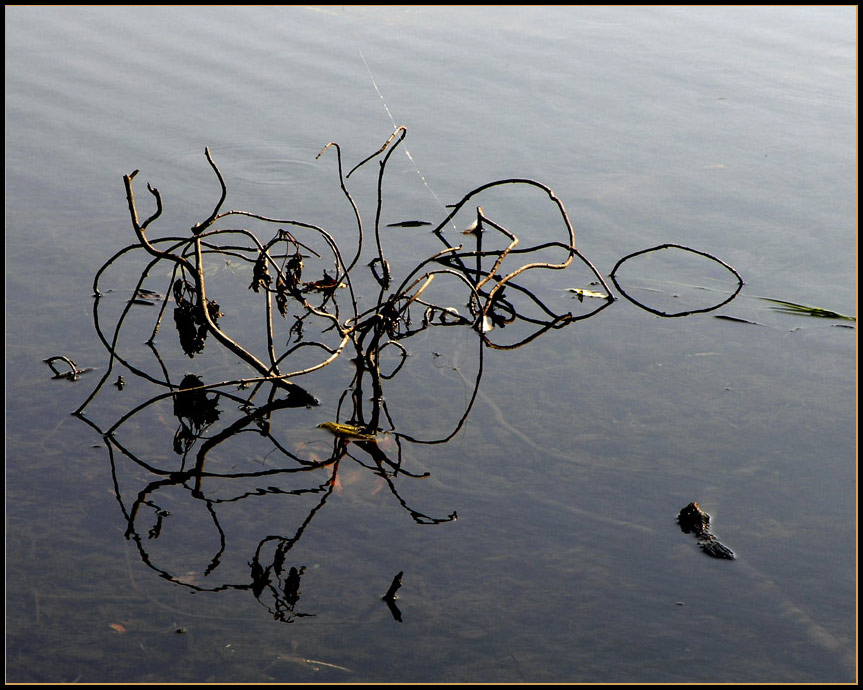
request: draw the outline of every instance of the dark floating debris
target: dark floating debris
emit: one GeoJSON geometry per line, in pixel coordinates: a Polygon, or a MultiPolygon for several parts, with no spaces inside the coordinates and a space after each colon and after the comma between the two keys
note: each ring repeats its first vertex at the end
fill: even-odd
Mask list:
{"type": "Polygon", "coordinates": [[[403,575],[403,571],[400,571],[394,578],[387,592],[383,597],[384,600],[393,600],[397,598],[396,593],[402,584],[401,580],[403,575]]]}
{"type": "Polygon", "coordinates": [[[398,597],[396,595],[397,590],[401,587],[402,581],[403,571],[400,571],[394,578],[387,592],[382,598],[382,599],[387,605],[394,619],[398,622],[402,622],[402,614],[395,602],[398,597]]]}
{"type": "Polygon", "coordinates": [[[710,516],[702,510],[698,503],[692,502],[680,511],[678,518],[678,523],[682,531],[687,534],[692,533],[696,536],[699,545],[705,553],[715,558],[730,559],[736,559],[733,551],[720,543],[710,531],[710,516]]]}
{"type": "Polygon", "coordinates": [[[147,306],[154,306],[157,302],[162,300],[164,297],[157,292],[147,289],[138,287],[134,295],[129,301],[132,304],[147,306]]]}
{"type": "Polygon", "coordinates": [[[393,223],[388,224],[387,227],[396,228],[414,228],[427,226],[431,226],[433,224],[431,222],[415,220],[407,220],[409,221],[404,221],[393,223]]]}
{"type": "Polygon", "coordinates": [[[719,314],[714,316],[714,318],[736,322],[741,323],[753,325],[762,325],[757,322],[738,317],[723,314],[719,314]]]}

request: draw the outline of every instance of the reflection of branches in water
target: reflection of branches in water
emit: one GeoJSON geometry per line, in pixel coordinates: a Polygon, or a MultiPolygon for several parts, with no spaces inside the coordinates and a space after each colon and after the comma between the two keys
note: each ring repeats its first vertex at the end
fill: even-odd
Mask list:
{"type": "MultiPolygon", "coordinates": [[[[156,209],[141,222],[133,185],[137,170],[123,178],[136,243],[119,250],[97,272],[93,281],[95,330],[110,355],[106,374],[75,413],[106,438],[117,497],[127,523],[126,536],[137,544],[143,562],[167,579],[199,591],[250,590],[277,620],[286,621],[305,615],[296,611],[304,565],[288,565],[288,554],[332,494],[342,462],[350,461],[381,477],[400,506],[419,524],[439,524],[456,519],[456,512],[436,518],[414,508],[401,496],[397,482],[429,476],[406,468],[405,450],[412,444],[444,444],[461,430],[479,393],[484,349],[517,349],[546,332],[595,315],[615,300],[604,278],[575,246],[575,232],[565,208],[551,188],[534,180],[514,178],[489,182],[466,193],[438,224],[419,221],[397,224],[406,227],[431,226],[431,235],[444,247],[419,261],[408,271],[397,277],[386,256],[381,233],[384,176],[389,161],[407,134],[400,126],[379,149],[343,174],[341,147],[332,141],[320,153],[335,151],[339,186],[356,222],[355,245],[346,255],[332,234],[319,225],[240,210],[223,211],[228,187],[208,148],[204,154],[220,185],[220,197],[208,217],[192,226],[190,236],[152,238],[147,235],[164,210],[157,188],[146,185],[156,209]],[[239,580],[205,583],[156,563],[153,546],[175,527],[172,512],[160,496],[177,489],[187,504],[201,502],[220,543],[201,575],[210,579],[223,564],[227,538],[218,516],[220,508],[259,497],[283,496],[296,505],[311,499],[297,522],[278,525],[278,533],[262,538],[239,580]],[[475,331],[477,372],[469,388],[462,411],[449,431],[429,438],[400,428],[386,402],[383,390],[402,370],[409,356],[404,342],[423,331],[456,327],[475,331]],[[478,207],[460,245],[451,243],[443,233],[461,211],[483,193],[512,187],[537,191],[559,220],[560,237],[524,247],[517,234],[478,207]],[[354,374],[338,398],[336,420],[319,425],[335,435],[326,455],[306,443],[290,449],[272,430],[298,427],[295,416],[319,402],[298,380],[310,378],[338,360],[351,362],[354,374]],[[222,309],[210,295],[213,258],[227,258],[251,269],[250,300],[264,311],[263,343],[249,344],[228,333],[222,309]],[[530,273],[567,270],[577,258],[605,291],[597,308],[582,314],[558,313],[522,279],[530,273]],[[226,380],[206,384],[201,375],[186,373],[180,379],[155,343],[171,300],[174,304],[173,319],[182,353],[193,361],[216,342],[244,371],[237,373],[229,366],[226,380]],[[98,424],[86,415],[117,364],[161,391],[121,413],[112,423],[98,424]],[[130,298],[116,318],[111,331],[105,328],[103,281],[118,261],[138,258],[145,256],[130,298]],[[177,423],[168,455],[136,450],[122,439],[145,412],[163,420],[167,403],[177,423]],[[162,300],[146,345],[158,368],[154,374],[121,344],[121,335],[140,313],[132,308],[153,305],[162,300]],[[374,226],[368,231],[346,180],[375,158],[379,162],[374,226]],[[266,444],[265,468],[224,467],[224,457],[249,457],[256,442],[266,444]],[[119,458],[126,458],[139,486],[129,504],[121,487],[119,458]],[[227,220],[244,220],[264,229],[267,236],[246,228],[218,227],[227,220]],[[160,293],[144,286],[154,276],[168,278],[160,293]],[[367,248],[374,256],[364,267],[359,263],[367,248]],[[503,331],[515,334],[508,343],[501,340],[503,331]],[[388,354],[390,365],[382,366],[382,353],[388,354]],[[460,296],[453,307],[452,285],[460,296]],[[358,295],[366,297],[361,310],[358,295]]],[[[69,361],[70,377],[81,372],[69,361]]],[[[204,534],[207,525],[196,525],[196,533],[204,534]]]]}

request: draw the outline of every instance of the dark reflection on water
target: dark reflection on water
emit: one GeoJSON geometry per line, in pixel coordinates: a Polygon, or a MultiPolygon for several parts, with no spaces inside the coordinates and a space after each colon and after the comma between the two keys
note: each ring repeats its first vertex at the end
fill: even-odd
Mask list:
{"type": "MultiPolygon", "coordinates": [[[[194,8],[12,8],[7,14],[7,679],[38,681],[334,681],[355,680],[848,681],[855,674],[855,328],[772,309],[767,297],[854,314],[854,16],[840,9],[722,10],[505,9],[328,10],[229,8],[203,16],[194,8]],[[309,385],[320,407],[237,409],[249,391],[208,391],[203,415],[174,407],[176,389],[126,421],[109,444],[71,415],[107,370],[103,346],[93,334],[91,280],[96,267],[131,240],[121,176],[135,166],[165,193],[164,235],[181,235],[212,210],[214,182],[200,155],[209,144],[227,177],[234,205],[331,227],[340,245],[353,237],[353,216],[333,178],[333,160],[313,160],[325,141],[339,140],[353,163],[376,148],[390,122],[381,100],[411,132],[410,156],[392,157],[381,226],[394,276],[442,247],[426,227],[386,226],[408,220],[436,221],[476,181],[522,175],[550,182],[573,216],[579,247],[604,272],[625,254],[668,241],[703,249],[740,269],[748,284],[720,313],[661,320],[620,300],[595,318],[545,333],[522,349],[485,356],[474,402],[479,339],[469,327],[430,329],[411,338],[407,362],[384,390],[395,421],[388,441],[341,440],[316,424],[340,418],[339,399],[355,373],[349,361],[335,362],[309,385]],[[699,501],[738,560],[710,560],[674,521],[689,501],[699,501]],[[259,423],[296,458],[345,456],[330,466],[289,474],[259,423]],[[92,373],[56,382],[42,360],[61,353],[92,373]],[[208,450],[205,469],[224,476],[194,478],[195,457],[207,440],[236,425],[238,433],[208,450]],[[422,440],[447,437],[468,406],[471,413],[447,444],[390,446],[401,432],[422,440]],[[381,598],[400,571],[399,621],[381,598]],[[406,505],[434,518],[459,516],[437,528],[417,525],[406,505]],[[398,479],[377,472],[378,450],[400,466],[398,479]],[[271,471],[309,482],[261,481],[271,471]]],[[[715,297],[724,277],[694,264],[623,275],[641,302],[667,313],[715,297]]],[[[254,267],[233,259],[213,262],[207,273],[229,331],[260,339],[264,306],[241,310],[254,267]]],[[[116,364],[86,414],[103,432],[129,410],[152,399],[158,388],[116,364]]],[[[236,362],[212,341],[191,361],[165,325],[157,348],[175,386],[189,373],[217,383],[236,362]]],[[[523,276],[556,315],[593,307],[589,272],[565,272],[557,282],[523,276]]],[[[500,195],[482,206],[531,245],[548,240],[549,225],[526,199],[500,195]]],[[[158,306],[134,304],[118,347],[151,377],[164,377],[157,359],[145,347],[158,306]]],[[[125,258],[105,281],[100,307],[110,324],[124,312],[141,268],[125,258]]],[[[356,174],[357,197],[374,207],[376,173],[356,174]]],[[[151,289],[173,301],[169,271],[157,273],[151,289]]],[[[357,291],[360,311],[374,306],[377,289],[357,291]]],[[[401,358],[385,350],[381,358],[394,369],[401,358]]]]}
{"type": "MultiPolygon", "coordinates": [[[[445,248],[419,261],[404,277],[392,274],[378,228],[365,230],[358,209],[356,246],[338,246],[324,229],[298,221],[264,219],[248,212],[220,212],[221,201],[205,221],[195,224],[188,240],[147,237],[162,211],[161,192],[147,185],[158,206],[152,215],[143,220],[133,193],[132,176],[124,178],[137,242],[115,255],[95,274],[94,324],[110,356],[98,386],[76,413],[102,436],[108,449],[115,489],[127,527],[125,536],[136,543],[141,560],[161,577],[197,592],[249,591],[276,621],[287,622],[315,614],[298,612],[300,579],[307,566],[288,565],[294,547],[341,483],[340,464],[353,462],[380,478],[400,506],[420,525],[438,525],[456,520],[457,512],[435,518],[408,504],[398,488],[406,480],[426,479],[431,472],[414,473],[405,463],[415,444],[442,445],[455,437],[465,423],[480,390],[485,349],[515,350],[550,332],[596,316],[615,300],[605,280],[574,247],[572,228],[564,208],[547,186],[526,179],[484,184],[467,193],[433,229],[445,248]],[[466,402],[450,430],[430,438],[428,428],[407,432],[387,403],[387,389],[408,361],[410,340],[430,330],[470,329],[478,343],[477,360],[452,367],[465,386],[466,402]],[[477,205],[473,221],[467,224],[460,211],[468,202],[477,203],[487,189],[533,187],[558,209],[561,239],[525,247],[514,232],[493,220],[477,205]],[[264,304],[269,361],[265,366],[227,333],[207,269],[222,262],[240,264],[242,286],[252,272],[249,294],[235,307],[246,312],[250,301],[264,304]],[[290,499],[296,523],[285,523],[290,531],[262,536],[252,554],[233,555],[220,514],[223,505],[270,496],[290,499]],[[321,444],[314,434],[285,447],[278,432],[314,412],[320,401],[295,381],[325,368],[341,357],[350,358],[352,377],[339,397],[336,420],[317,424],[335,437],[331,444],[321,444]],[[533,271],[565,270],[576,258],[592,271],[596,290],[570,288],[572,309],[588,301],[581,313],[557,314],[521,282],[533,271]],[[192,361],[210,348],[223,346],[242,362],[261,367],[255,376],[237,378],[235,366],[216,369],[223,383],[208,383],[195,374],[176,375],[156,344],[175,333],[182,352],[192,361]],[[162,391],[102,426],[87,417],[87,409],[112,379],[120,392],[133,382],[162,391]],[[102,288],[121,259],[134,252],[147,260],[116,323],[106,324],[102,288]],[[133,350],[120,347],[128,321],[140,320],[143,313],[155,320],[150,340],[133,350]],[[269,242],[246,230],[216,228],[240,219],[281,225],[269,242]],[[170,267],[173,284],[164,294],[145,286],[170,267]],[[366,266],[356,269],[363,245],[374,239],[378,255],[366,266]],[[356,294],[371,295],[379,287],[377,303],[359,313],[356,294]],[[456,246],[441,231],[451,223],[464,228],[456,246]],[[312,349],[312,365],[297,365],[292,354],[305,352],[312,349]],[[454,280],[456,290],[437,290],[432,283],[440,278],[454,280]],[[137,362],[143,357],[162,368],[162,376],[137,362]],[[170,416],[177,419],[173,436],[161,432],[170,416]],[[331,251],[329,270],[316,266],[331,251]],[[182,547],[193,534],[197,550],[182,547]],[[273,327],[279,314],[290,327],[273,327]],[[119,483],[135,469],[137,481],[119,483]],[[557,260],[543,260],[550,250],[559,255],[557,260]],[[463,374],[471,369],[477,372],[470,382],[463,374]],[[168,320],[172,297],[174,324],[168,320]],[[381,361],[392,350],[393,362],[381,361]],[[274,345],[289,336],[284,348],[274,345]]],[[[58,378],[76,379],[84,373],[64,357],[46,360],[58,378]],[[72,370],[58,373],[52,360],[64,361],[72,370]]],[[[685,313],[711,312],[731,302],[744,284],[732,267],[699,251],[737,276],[737,288],[710,306],[685,313]]],[[[406,133],[402,130],[364,163],[381,156],[380,175],[406,133]]],[[[403,621],[393,594],[402,585],[398,576],[384,597],[396,621],[403,621]]],[[[502,425],[509,426],[499,405],[485,395],[502,425]]],[[[208,151],[208,159],[226,195],[223,177],[208,151]]],[[[357,208],[343,177],[339,178],[348,203],[357,208]]],[[[459,399],[438,402],[454,408],[459,399]]],[[[443,359],[442,351],[422,353],[443,359]]],[[[257,528],[269,531],[264,519],[257,528]]]]}
{"type": "MultiPolygon", "coordinates": [[[[197,592],[250,591],[278,622],[312,615],[297,612],[300,579],[307,567],[287,564],[295,545],[336,489],[342,491],[340,464],[354,463],[381,478],[396,501],[418,525],[438,525],[456,520],[456,511],[441,517],[428,516],[408,503],[398,490],[403,481],[428,478],[431,472],[414,473],[406,462],[414,444],[444,445],[462,430],[479,391],[484,350],[515,350],[547,332],[596,315],[614,301],[604,279],[577,250],[567,212],[551,190],[534,180],[510,180],[486,184],[467,193],[432,231],[445,248],[417,262],[407,275],[393,275],[378,226],[367,230],[345,180],[364,163],[381,157],[379,177],[407,132],[403,129],[343,177],[340,146],[328,144],[337,154],[339,184],[356,215],[356,238],[350,246],[339,246],[325,229],[297,220],[278,220],[243,211],[220,211],[228,188],[208,149],[206,156],[222,187],[222,197],[208,219],[194,225],[188,239],[149,237],[163,210],[161,192],[147,184],[156,208],[145,220],[133,191],[134,174],[124,177],[132,225],[138,241],[113,256],[95,273],[94,326],[109,355],[101,381],[76,413],[102,436],[109,452],[116,494],[127,525],[125,536],[136,543],[142,561],[163,578],[197,592]],[[387,405],[387,389],[408,361],[411,338],[435,330],[469,329],[478,341],[477,361],[453,367],[469,394],[445,434],[430,437],[427,426],[411,432],[396,421],[402,415],[387,405]],[[532,187],[557,209],[560,239],[521,247],[515,233],[489,218],[478,205],[469,224],[460,210],[489,189],[532,187]],[[269,497],[290,498],[295,522],[284,523],[290,531],[263,536],[252,553],[233,555],[220,514],[224,505],[269,497]],[[578,258],[605,292],[593,292],[581,314],[556,314],[520,280],[534,271],[564,270],[578,258]],[[317,412],[318,398],[296,382],[348,358],[352,374],[338,398],[336,419],[316,425],[335,436],[331,444],[321,444],[317,433],[286,445],[280,431],[317,412]],[[195,374],[180,375],[159,348],[166,339],[190,359],[179,366],[198,366],[207,348],[224,348],[238,363],[257,370],[251,377],[230,364],[215,370],[222,382],[206,382],[195,374]],[[125,410],[118,419],[100,423],[89,418],[87,409],[109,390],[109,380],[119,392],[133,386],[155,389],[156,395],[125,410]],[[253,356],[247,332],[230,336],[229,305],[242,313],[263,305],[268,363],[253,356]],[[112,320],[103,289],[121,263],[132,284],[122,312],[112,320]],[[145,345],[131,346],[125,332],[150,317],[153,332],[145,345]],[[271,239],[230,226],[249,219],[278,228],[271,239]],[[232,292],[224,289],[226,271],[210,273],[224,262],[244,268],[232,292]],[[441,231],[450,224],[467,227],[456,246],[441,231]],[[358,265],[362,249],[373,241],[378,255],[367,265],[358,265]],[[147,286],[168,270],[171,286],[162,293],[147,286]],[[376,303],[359,311],[357,295],[378,291],[376,303]],[[128,256],[138,256],[140,275],[128,274],[128,256]],[[239,298],[223,307],[210,297],[217,294],[239,298]],[[201,551],[180,547],[193,533],[201,551]],[[162,433],[166,421],[176,417],[173,435],[162,433]],[[433,283],[442,279],[455,283],[441,291],[433,283]],[[502,344],[499,333],[519,333],[502,344]],[[119,482],[131,472],[138,480],[119,482]],[[302,361],[310,350],[312,364],[302,361]],[[463,376],[473,368],[472,382],[463,376]]],[[[395,601],[396,579],[384,597],[396,621],[403,620],[395,601]]],[[[82,374],[67,357],[47,361],[61,360],[73,369],[54,376],[77,379],[82,374]]],[[[454,408],[459,399],[439,401],[454,408]]],[[[269,532],[266,519],[256,527],[269,532]]]]}

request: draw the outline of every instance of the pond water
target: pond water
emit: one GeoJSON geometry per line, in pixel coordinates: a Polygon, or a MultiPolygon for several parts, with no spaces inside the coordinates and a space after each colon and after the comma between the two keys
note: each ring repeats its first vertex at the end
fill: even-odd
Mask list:
{"type": "MultiPolygon", "coordinates": [[[[6,674],[12,682],[445,681],[848,682],[856,679],[856,322],[783,311],[770,298],[856,316],[856,8],[299,8],[12,8],[6,11],[6,674]],[[108,258],[134,241],[122,178],[134,170],[142,218],[153,211],[145,183],[159,187],[165,206],[149,237],[185,236],[218,202],[219,186],[203,154],[208,146],[227,182],[229,207],[329,228],[341,245],[353,242],[353,214],[339,187],[334,150],[315,158],[328,141],[339,142],[347,169],[374,152],[400,124],[409,134],[386,168],[382,225],[415,219],[439,224],[468,191],[497,179],[530,178],[552,187],[573,221],[579,250],[606,276],[625,255],[668,242],[692,247],[730,263],[747,282],[735,299],[717,311],[664,319],[622,298],[591,316],[511,350],[482,348],[482,380],[469,416],[448,443],[418,444],[401,437],[401,465],[408,473],[384,480],[360,442],[351,444],[334,483],[331,468],[299,475],[260,474],[289,466],[259,434],[242,433],[213,449],[203,485],[173,480],[177,421],[170,397],[131,416],[108,444],[98,432],[163,389],[110,361],[93,325],[93,275],[108,258]],[[675,519],[692,500],[711,514],[713,532],[738,558],[709,559],[675,519]],[[93,370],[75,381],[53,380],[44,359],[61,354],[93,370]],[[264,586],[255,565],[283,557],[276,590],[264,586]],[[108,370],[112,376],[85,411],[90,425],[73,415],[108,370]],[[393,608],[380,599],[400,571],[403,581],[393,608]]],[[[411,355],[383,392],[396,432],[427,441],[448,436],[469,404],[481,357],[477,332],[463,327],[429,329],[404,342],[411,355]]],[[[627,293],[662,312],[698,309],[722,301],[737,288],[732,275],[706,258],[669,249],[626,262],[616,276],[627,293]]],[[[275,411],[271,437],[302,457],[332,453],[333,437],[315,426],[337,418],[351,363],[339,360],[302,383],[322,404],[275,411]]],[[[565,238],[542,192],[503,186],[467,203],[517,233],[524,246],[565,238]]],[[[213,260],[211,275],[227,331],[253,339],[265,315],[247,290],[253,271],[241,262],[213,260]]],[[[173,381],[190,372],[212,383],[235,376],[237,359],[213,342],[194,360],[180,352],[169,314],[155,345],[173,381]]],[[[523,283],[557,313],[590,311],[570,288],[600,290],[582,263],[568,270],[529,272],[523,283]]],[[[381,230],[396,280],[443,246],[424,227],[381,230]]],[[[102,280],[104,319],[117,320],[145,263],[137,254],[117,262],[102,280]]],[[[135,305],[121,341],[123,352],[154,377],[162,365],[145,345],[158,307],[135,305]]],[[[376,162],[352,176],[352,191],[368,224],[375,215],[376,162]]],[[[242,416],[235,402],[222,398],[211,438],[242,416]]],[[[375,304],[376,285],[360,263],[357,297],[362,309],[375,304]]],[[[489,333],[494,342],[516,342],[524,333],[514,326],[489,333]]],[[[146,287],[170,293],[170,276],[162,270],[146,287]]],[[[453,244],[464,241],[461,223],[443,232],[453,244]]],[[[392,458],[394,439],[379,444],[392,458]]]]}

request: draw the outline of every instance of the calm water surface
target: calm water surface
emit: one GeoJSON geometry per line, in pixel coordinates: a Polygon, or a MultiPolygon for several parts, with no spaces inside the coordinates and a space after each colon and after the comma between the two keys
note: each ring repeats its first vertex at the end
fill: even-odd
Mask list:
{"type": "MultiPolygon", "coordinates": [[[[856,676],[856,323],[781,313],[762,296],[856,314],[856,11],[850,8],[527,8],[185,8],[16,8],[6,10],[6,360],[7,680],[40,682],[289,681],[853,681],[856,676]],[[464,428],[447,445],[406,445],[405,468],[428,479],[402,478],[397,493],[412,508],[435,518],[458,512],[458,521],[419,526],[376,475],[354,462],[288,553],[288,566],[303,567],[300,596],[286,621],[250,589],[249,563],[262,539],[295,536],[319,498],[261,491],[262,482],[209,484],[207,505],[176,485],[150,497],[164,511],[161,534],[155,507],[138,523],[142,546],[127,537],[124,511],[154,478],[70,414],[86,399],[109,363],[92,324],[92,276],[106,258],[133,241],[121,176],[137,168],[140,199],[147,180],[160,188],[166,205],[152,236],[179,235],[212,211],[219,190],[202,153],[209,146],[228,182],[227,206],[315,223],[350,238],[351,214],[338,187],[334,158],[314,159],[326,142],[339,141],[349,167],[377,149],[397,124],[408,127],[408,139],[388,167],[383,221],[438,220],[469,190],[494,179],[528,176],[552,186],[573,219],[580,248],[605,275],[626,254],[670,241],[708,252],[735,266],[748,284],[720,313],[760,324],[715,319],[713,313],[664,320],[621,299],[597,315],[512,351],[485,350],[481,391],[464,428]],[[737,561],[711,560],[674,523],[679,509],[698,500],[737,561]],[[62,354],[96,370],[74,383],[51,380],[44,358],[62,354]],[[398,571],[404,571],[398,622],[380,598],[398,571]]],[[[479,353],[475,335],[426,333],[410,341],[408,365],[385,393],[400,431],[419,437],[446,434],[464,407],[479,353]]],[[[666,311],[726,295],[733,281],[713,264],[658,255],[620,271],[638,296],[666,311]]],[[[333,418],[350,370],[339,363],[310,384],[321,408],[281,411],[274,434],[285,445],[327,449],[317,423],[333,418]]],[[[153,465],[171,462],[175,419],[169,405],[154,405],[123,428],[122,441],[153,465]]],[[[552,231],[537,199],[513,192],[483,197],[484,208],[529,243],[544,241],[552,231]]],[[[214,264],[226,327],[246,334],[257,316],[239,307],[247,299],[248,269],[214,264]]],[[[213,345],[195,361],[181,355],[167,327],[157,342],[174,371],[220,380],[233,362],[213,345]]],[[[88,413],[105,426],[154,393],[129,375],[126,389],[104,388],[88,413]]],[[[584,309],[566,288],[588,286],[589,274],[582,268],[528,280],[557,311],[584,309]]],[[[422,229],[386,234],[396,273],[440,248],[422,229]]],[[[268,466],[268,448],[246,439],[213,455],[223,469],[268,466]]],[[[107,314],[120,313],[141,263],[127,262],[105,277],[107,314]]],[[[131,326],[122,345],[155,371],[144,320],[131,326]]],[[[364,215],[374,216],[374,171],[370,166],[354,183],[364,215]]],[[[166,292],[167,275],[152,286],[166,292]]]]}

